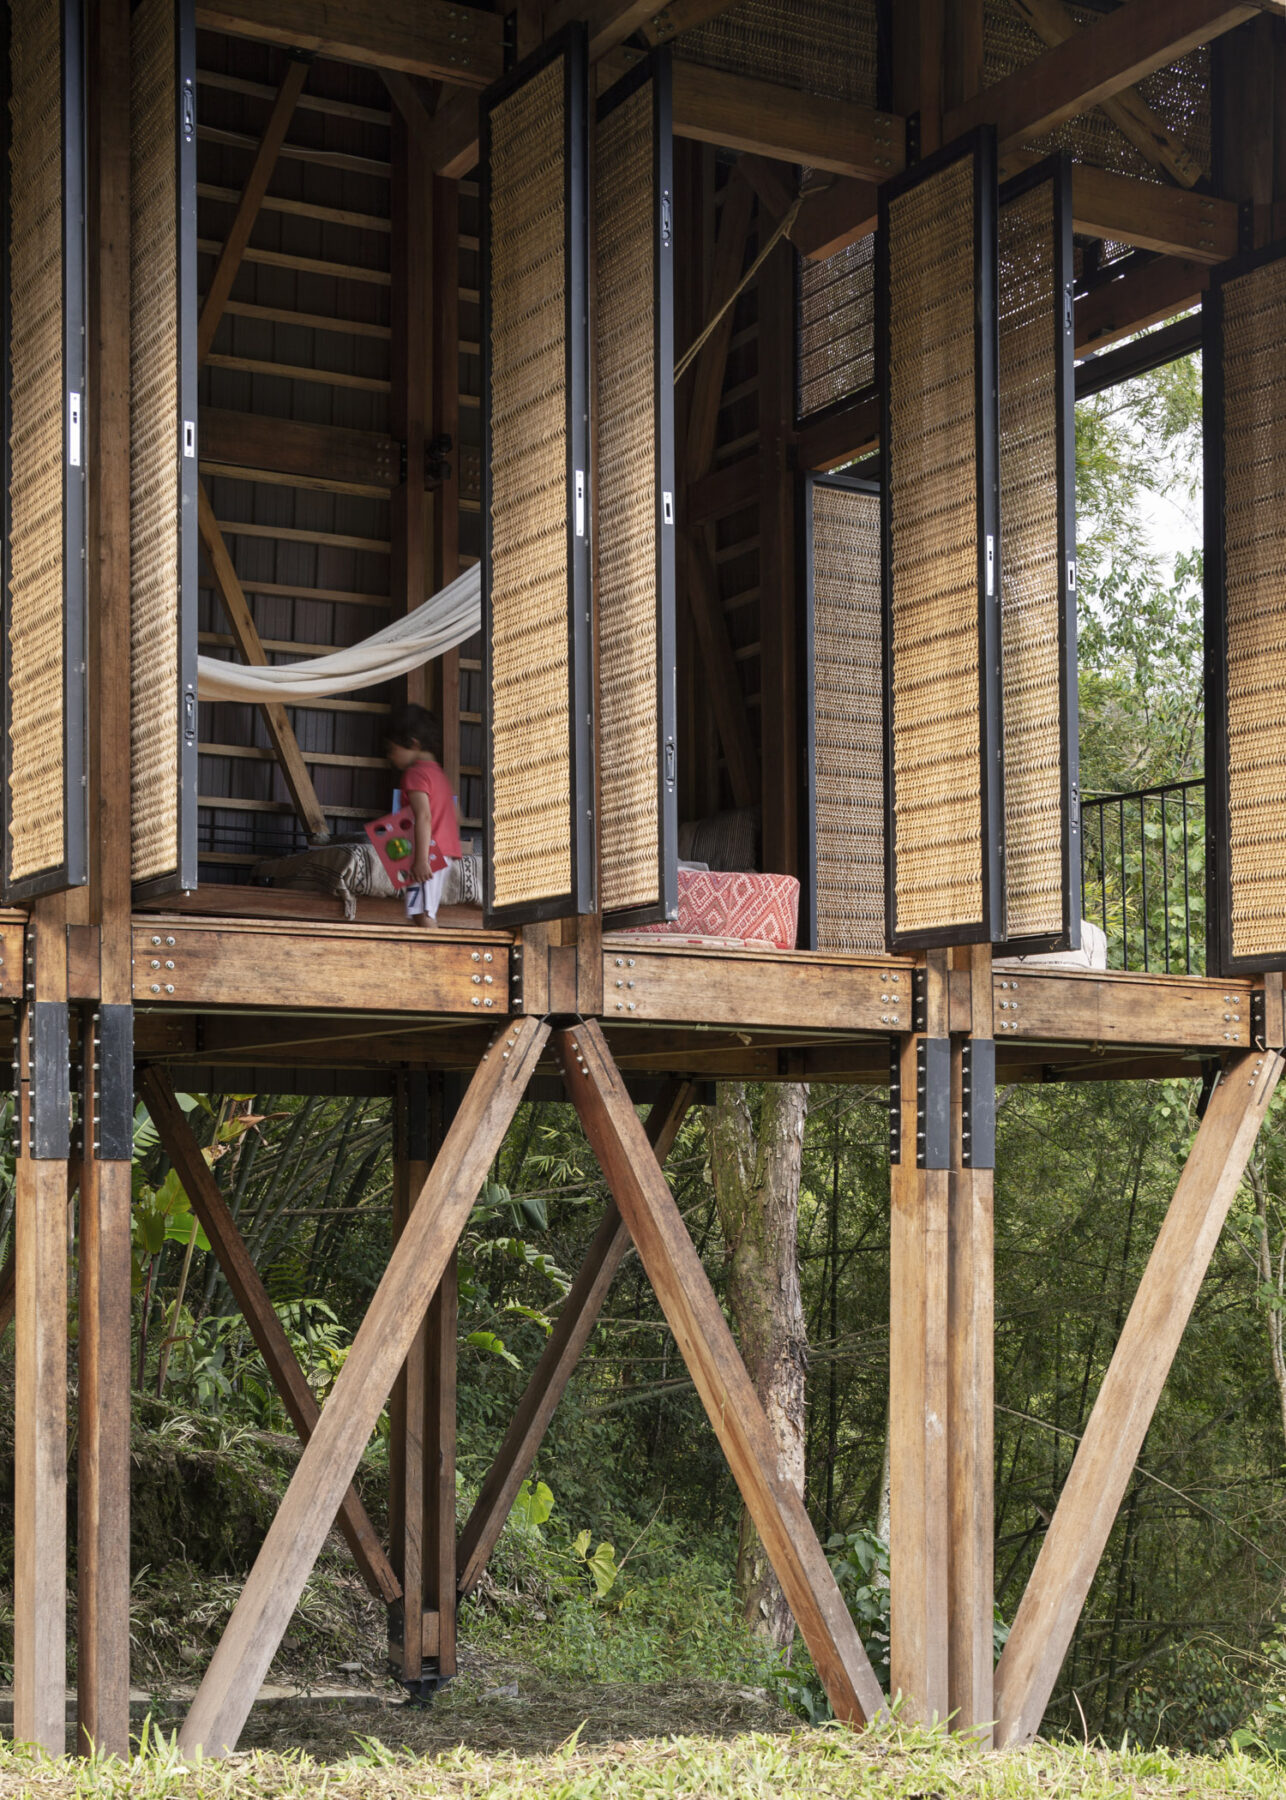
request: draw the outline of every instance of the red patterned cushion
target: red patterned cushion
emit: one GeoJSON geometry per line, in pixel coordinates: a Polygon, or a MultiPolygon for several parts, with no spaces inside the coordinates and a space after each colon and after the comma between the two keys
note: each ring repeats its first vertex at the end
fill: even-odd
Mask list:
{"type": "Polygon", "coordinates": [[[723,938],[758,944],[769,944],[778,949],[793,949],[796,941],[800,883],[788,875],[717,871],[699,872],[680,870],[678,874],[678,920],[640,928],[649,932],[723,938]]]}

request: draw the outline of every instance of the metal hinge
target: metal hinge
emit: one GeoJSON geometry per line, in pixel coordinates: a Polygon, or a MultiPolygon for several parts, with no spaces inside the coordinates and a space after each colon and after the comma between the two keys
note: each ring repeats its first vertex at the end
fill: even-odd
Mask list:
{"type": "Polygon", "coordinates": [[[967,1038],[962,1045],[962,1163],[965,1168],[995,1168],[995,1039],[967,1038]]]}

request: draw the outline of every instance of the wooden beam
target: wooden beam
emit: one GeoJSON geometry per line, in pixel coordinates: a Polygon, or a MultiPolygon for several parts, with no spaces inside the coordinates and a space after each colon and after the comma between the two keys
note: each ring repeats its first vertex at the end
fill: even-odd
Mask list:
{"type": "Polygon", "coordinates": [[[757,503],[759,484],[759,458],[753,453],[714,470],[688,485],[684,493],[683,524],[688,527],[709,523],[727,515],[753,506],[757,503]]]}
{"type": "Polygon", "coordinates": [[[796,450],[797,466],[802,469],[821,471],[832,469],[879,448],[880,406],[878,395],[868,392],[838,411],[812,423],[804,422],[798,430],[796,450]]]}
{"type": "Polygon", "coordinates": [[[868,1721],[884,1708],[885,1701],[797,1490],[779,1474],[776,1442],[696,1250],[597,1023],[588,1021],[558,1035],[558,1051],[568,1091],[667,1319],[838,1718],[852,1724],[868,1721]]]}
{"type": "Polygon", "coordinates": [[[1160,258],[1096,286],[1075,303],[1075,355],[1083,356],[1198,305],[1209,283],[1209,268],[1186,259],[1160,258]]]}
{"type": "MultiPolygon", "coordinates": [[[[523,1480],[527,1478],[540,1445],[596,1323],[617,1270],[632,1242],[615,1202],[611,1201],[572,1286],[460,1536],[457,1554],[457,1580],[461,1598],[472,1592],[493,1552],[523,1480]]],[[[663,1165],[689,1108],[694,1090],[690,1083],[671,1078],[648,1114],[647,1139],[658,1162],[663,1165]]]]}
{"type": "Polygon", "coordinates": [[[1282,1069],[1280,1053],[1248,1051],[1230,1058],[1212,1095],[1111,1360],[1015,1618],[996,1676],[997,1738],[1001,1746],[1025,1743],[1035,1736],[1174,1357],[1282,1069]]]}
{"type": "Polygon", "coordinates": [[[476,95],[470,92],[460,92],[445,100],[433,115],[430,148],[431,165],[437,175],[447,179],[460,180],[474,168],[478,160],[478,104],[476,95]]]}
{"type": "Polygon", "coordinates": [[[210,282],[199,317],[197,333],[198,363],[203,363],[209,353],[226,304],[242,262],[297,101],[308,74],[308,61],[295,57],[288,64],[210,282]]]}
{"type": "MultiPolygon", "coordinates": [[[[426,1344],[425,1401],[422,1430],[424,1447],[424,1481],[423,1554],[425,1603],[436,1619],[436,1642],[424,1644],[424,1654],[435,1657],[437,1677],[446,1680],[457,1673],[456,1427],[458,1332],[458,1255],[452,1251],[430,1304],[425,1327],[426,1344]]],[[[438,1077],[439,1101],[443,1083],[438,1077]]]]}
{"type": "Polygon", "coordinates": [[[1257,10],[1254,4],[1227,4],[1227,0],[1128,0],[1119,8],[944,115],[943,138],[947,142],[983,123],[995,124],[1001,150],[1054,130],[1057,126],[1134,85],[1146,75],[1227,31],[1257,10]]]}
{"type": "MultiPolygon", "coordinates": [[[[176,1099],[170,1078],[155,1064],[140,1072],[139,1088],[164,1149],[175,1169],[297,1434],[306,1445],[315,1429],[320,1409],[211,1170],[176,1099]]],[[[348,1486],[339,1503],[336,1521],[371,1593],[390,1604],[401,1596],[401,1586],[355,1489],[348,1486]]]]}
{"type": "MultiPolygon", "coordinates": [[[[1170,130],[1132,86],[1103,101],[1101,109],[1142,155],[1185,188],[1192,188],[1203,176],[1203,166],[1180,137],[1170,130]]],[[[1079,26],[1060,0],[1014,0],[1015,9],[1049,48],[1055,47],[1077,33],[1079,26]]]]}
{"type": "Polygon", "coordinates": [[[195,14],[198,26],[379,69],[389,68],[480,89],[501,75],[503,66],[503,23],[499,15],[451,4],[451,0],[387,0],[376,10],[357,0],[200,0],[195,14]]]}
{"type": "MultiPolygon", "coordinates": [[[[199,485],[198,530],[216,588],[243,659],[254,666],[266,666],[268,658],[261,644],[253,616],[203,483],[199,485]]],[[[271,701],[260,707],[293,804],[310,839],[323,840],[329,836],[327,824],[284,706],[271,701]]]]}
{"type": "Polygon", "coordinates": [[[669,0],[664,4],[651,10],[651,16],[641,24],[642,35],[649,44],[655,46],[667,43],[679,35],[716,17],[727,9],[732,0],[669,0]]]}
{"type": "Polygon", "coordinates": [[[905,120],[892,114],[799,92],[776,84],[677,60],[673,70],[674,130],[680,136],[878,183],[903,169],[905,162],[905,120]]]}
{"type": "Polygon", "coordinates": [[[1238,247],[1238,208],[1233,201],[1137,179],[1078,163],[1072,172],[1073,224],[1077,233],[1119,241],[1205,264],[1219,263],[1235,255],[1238,247]]]}
{"type": "Polygon", "coordinates": [[[728,302],[742,277],[746,261],[747,240],[754,206],[754,189],[735,167],[726,184],[705,309],[703,324],[726,307],[691,367],[692,377],[685,448],[684,471],[686,480],[697,480],[709,471],[714,455],[720,403],[735,312],[728,302]]]}
{"type": "Polygon", "coordinates": [[[358,1331],[178,1736],[183,1755],[223,1755],[232,1750],[293,1612],[343,1494],[352,1479],[387,1396],[547,1040],[550,1028],[532,1017],[517,1021],[494,1038],[472,1081],[358,1331]]]}
{"type": "MultiPolygon", "coordinates": [[[[906,1716],[921,1724],[946,1723],[949,1707],[948,1668],[948,1294],[949,1170],[917,1167],[917,1036],[901,1034],[902,1158],[891,1165],[889,1395],[890,1504],[890,1660],[892,1696],[901,1694],[906,1716]]],[[[940,1039],[948,1035],[946,952],[929,952],[926,973],[926,1035],[940,1039]]]]}
{"type": "Polygon", "coordinates": [[[233,466],[296,475],[322,481],[345,481],[390,490],[398,483],[401,445],[388,434],[315,424],[202,406],[199,419],[202,459],[233,466]]]}
{"type": "MultiPolygon", "coordinates": [[[[948,1504],[948,1703],[954,1729],[972,1734],[985,1747],[990,1746],[994,1706],[994,1167],[969,1167],[963,1108],[963,1036],[953,1036],[951,1078],[951,1167],[948,1200],[947,1479],[948,1504]]],[[[993,1038],[993,983],[990,946],[957,949],[954,958],[969,987],[969,1028],[975,1040],[993,1038]]]]}

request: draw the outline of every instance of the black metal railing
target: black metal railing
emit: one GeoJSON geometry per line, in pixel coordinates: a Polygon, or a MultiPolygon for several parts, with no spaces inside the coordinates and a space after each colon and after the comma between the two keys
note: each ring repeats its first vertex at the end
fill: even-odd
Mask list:
{"type": "Polygon", "coordinates": [[[1173,973],[1204,973],[1206,964],[1205,822],[1205,784],[1201,778],[1117,794],[1103,794],[1081,799],[1083,917],[1099,924],[1107,936],[1109,967],[1173,973]]]}

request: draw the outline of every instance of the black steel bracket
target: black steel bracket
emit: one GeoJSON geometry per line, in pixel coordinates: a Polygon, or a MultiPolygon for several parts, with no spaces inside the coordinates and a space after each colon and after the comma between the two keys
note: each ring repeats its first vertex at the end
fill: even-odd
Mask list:
{"type": "Polygon", "coordinates": [[[962,1047],[962,1163],[965,1168],[995,1168],[995,1039],[965,1038],[962,1047]]]}
{"type": "Polygon", "coordinates": [[[946,1037],[924,1037],[917,1043],[917,1135],[916,1158],[917,1167],[927,1169],[947,1169],[950,1165],[950,1039],[946,1037]]]}
{"type": "Polygon", "coordinates": [[[1267,1026],[1266,1021],[1266,992],[1262,986],[1251,989],[1250,1000],[1250,1041],[1253,1048],[1261,1051],[1266,1049],[1267,1026]]]}
{"type": "Polygon", "coordinates": [[[927,1028],[927,968],[917,967],[912,970],[912,1031],[923,1033],[927,1028]]]}
{"type": "Polygon", "coordinates": [[[891,1165],[901,1163],[902,1125],[901,1050],[901,1040],[895,1036],[889,1039],[889,1157],[891,1165]]]}
{"type": "Polygon", "coordinates": [[[28,1081],[29,1155],[35,1160],[67,1160],[71,1145],[70,1122],[71,1102],[68,1005],[64,1002],[36,1001],[28,1007],[29,1050],[28,1081]]]}
{"type": "Polygon", "coordinates": [[[132,1160],[134,1116],[134,1012],[131,1004],[103,1004],[94,1015],[92,1053],[94,1080],[90,1086],[94,1099],[93,1117],[85,1120],[89,1143],[97,1161],[128,1162],[132,1160]]]}

